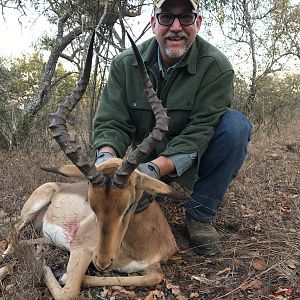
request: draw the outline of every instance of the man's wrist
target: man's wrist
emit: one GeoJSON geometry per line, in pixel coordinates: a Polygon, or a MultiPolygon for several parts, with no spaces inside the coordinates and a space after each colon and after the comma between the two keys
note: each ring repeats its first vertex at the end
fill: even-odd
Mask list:
{"type": "Polygon", "coordinates": [[[151,161],[158,167],[160,172],[160,176],[164,176],[169,174],[175,171],[175,166],[173,162],[169,157],[164,156],[160,156],[155,159],[151,161]]]}

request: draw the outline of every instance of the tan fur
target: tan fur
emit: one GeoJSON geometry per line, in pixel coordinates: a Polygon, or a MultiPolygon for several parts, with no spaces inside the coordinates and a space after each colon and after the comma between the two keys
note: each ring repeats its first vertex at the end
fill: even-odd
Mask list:
{"type": "MultiPolygon", "coordinates": [[[[50,270],[45,265],[45,281],[53,295],[55,299],[73,299],[79,295],[81,285],[88,286],[121,284],[126,285],[145,285],[152,286],[160,282],[164,278],[159,262],[167,259],[177,251],[176,242],[162,211],[157,203],[153,202],[147,209],[140,213],[133,214],[144,191],[169,196],[182,197],[170,187],[163,183],[134,170],[129,179],[128,184],[124,189],[116,189],[110,186],[95,188],[85,182],[69,184],[65,183],[47,183],[38,188],[26,202],[21,212],[21,219],[17,226],[18,232],[31,221],[44,232],[44,237],[57,246],[67,248],[70,254],[64,288],[60,288],[50,270]],[[108,278],[84,276],[88,266],[92,261],[98,270],[114,270],[126,272],[144,271],[142,276],[108,278]]],[[[112,175],[123,161],[119,159],[111,159],[98,166],[105,175],[112,175]]],[[[64,166],[56,169],[52,168],[51,171],[67,176],[80,175],[76,166],[64,166]]]]}

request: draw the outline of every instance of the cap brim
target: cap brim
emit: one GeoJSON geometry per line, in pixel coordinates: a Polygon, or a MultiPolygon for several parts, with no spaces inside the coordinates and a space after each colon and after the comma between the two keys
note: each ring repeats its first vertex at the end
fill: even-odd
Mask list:
{"type": "MultiPolygon", "coordinates": [[[[160,8],[164,3],[166,0],[159,0],[155,1],[155,3],[156,7],[160,8]]],[[[198,5],[197,1],[191,0],[189,0],[189,1],[195,10],[197,9],[198,5]]]]}

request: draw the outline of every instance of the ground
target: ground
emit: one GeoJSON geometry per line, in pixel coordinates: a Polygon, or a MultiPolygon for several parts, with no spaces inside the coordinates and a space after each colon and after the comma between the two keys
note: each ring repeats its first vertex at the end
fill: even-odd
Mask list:
{"type": "MultiPolygon", "coordinates": [[[[300,299],[300,167],[300,149],[299,122],[289,127],[284,134],[277,133],[269,137],[263,133],[255,133],[250,144],[248,158],[238,175],[231,184],[217,218],[215,225],[221,235],[224,250],[220,255],[212,257],[199,257],[193,252],[184,228],[184,217],[185,203],[166,198],[161,204],[176,238],[180,251],[168,261],[162,264],[166,277],[162,283],[150,289],[129,287],[96,288],[82,291],[81,299],[197,299],[274,299],[279,300],[300,299]]],[[[56,147],[51,155],[46,152],[33,150],[26,154],[23,150],[4,151],[0,152],[0,161],[3,171],[0,175],[0,252],[5,246],[5,237],[18,217],[21,207],[33,190],[41,184],[50,180],[67,180],[57,176],[43,173],[37,166],[62,163],[64,159],[56,147]]],[[[52,299],[51,295],[41,281],[41,266],[33,257],[32,248],[19,245],[17,259],[10,258],[15,263],[13,274],[2,281],[0,287],[0,299],[52,299]]],[[[68,257],[68,253],[50,246],[45,246],[43,255],[57,276],[64,271],[68,257]]],[[[89,274],[98,274],[94,268],[90,266],[89,274]]],[[[26,234],[35,237],[35,233],[29,230],[26,234]]]]}

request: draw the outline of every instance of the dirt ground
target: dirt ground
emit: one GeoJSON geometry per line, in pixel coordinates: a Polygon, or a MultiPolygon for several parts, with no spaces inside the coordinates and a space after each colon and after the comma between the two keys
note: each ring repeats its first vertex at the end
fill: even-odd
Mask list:
{"type": "MultiPolygon", "coordinates": [[[[79,299],[169,299],[256,299],[270,299],[281,300],[300,299],[300,144],[300,127],[298,123],[290,127],[286,132],[268,137],[264,134],[255,134],[250,144],[248,158],[238,175],[231,184],[215,224],[222,237],[224,251],[220,255],[212,257],[199,257],[193,252],[186,234],[184,224],[185,203],[166,198],[161,204],[176,238],[180,251],[167,262],[161,264],[166,275],[164,281],[151,289],[147,288],[124,287],[97,288],[83,290],[79,299]]],[[[51,180],[67,181],[59,176],[44,173],[37,167],[47,164],[56,165],[66,160],[56,148],[51,155],[34,149],[26,153],[22,151],[0,152],[1,171],[0,176],[0,253],[5,247],[4,237],[11,231],[11,224],[17,220],[21,207],[33,190],[43,183],[51,180]]],[[[51,295],[41,281],[42,275],[40,265],[32,256],[33,248],[18,245],[18,257],[0,263],[0,267],[9,262],[15,262],[13,274],[2,281],[0,285],[0,299],[52,299],[51,295]]],[[[64,272],[68,257],[68,253],[50,246],[44,246],[43,256],[57,276],[64,272]]],[[[101,275],[91,266],[88,272],[93,275],[101,275]]],[[[28,230],[27,236],[36,237],[34,231],[28,230]]]]}

